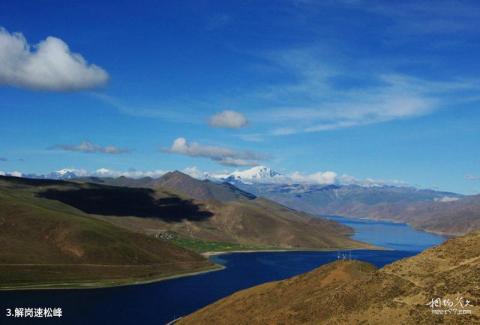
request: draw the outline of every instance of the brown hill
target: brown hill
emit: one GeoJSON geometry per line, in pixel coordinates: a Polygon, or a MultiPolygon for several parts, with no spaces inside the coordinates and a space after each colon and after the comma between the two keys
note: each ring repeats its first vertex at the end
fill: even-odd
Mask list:
{"type": "Polygon", "coordinates": [[[480,230],[480,195],[468,196],[458,200],[443,202],[439,201],[435,202],[420,202],[415,204],[398,206],[394,205],[377,206],[373,209],[368,210],[368,215],[372,218],[379,218],[405,222],[410,224],[415,228],[437,233],[449,235],[461,235],[476,230],[480,230]]]}
{"type": "Polygon", "coordinates": [[[255,198],[255,196],[247,192],[243,191],[228,183],[217,183],[207,180],[199,180],[177,171],[167,173],[154,182],[154,186],[169,190],[172,190],[186,195],[197,200],[207,201],[208,200],[215,200],[221,202],[226,202],[245,199],[250,200],[255,198]]]}
{"type": "Polygon", "coordinates": [[[167,190],[175,192],[194,199],[203,201],[214,200],[221,202],[225,202],[242,199],[250,200],[255,198],[255,195],[251,194],[236,187],[228,183],[217,183],[207,180],[199,180],[178,171],[169,172],[158,178],[147,177],[135,179],[122,176],[117,178],[103,178],[95,177],[75,178],[76,182],[91,183],[116,186],[121,187],[144,188],[167,190]]]}
{"type": "Polygon", "coordinates": [[[189,272],[205,270],[213,267],[211,262],[192,252],[155,238],[126,230],[94,217],[59,201],[38,197],[39,192],[59,190],[66,192],[79,188],[78,184],[55,181],[32,180],[10,177],[0,177],[0,288],[18,287],[107,285],[157,279],[163,277],[189,272]]]}
{"type": "Polygon", "coordinates": [[[342,261],[329,264],[308,273],[282,281],[268,283],[236,293],[202,309],[180,320],[178,324],[476,324],[480,323],[480,289],[478,282],[480,275],[480,231],[461,237],[449,240],[440,246],[428,250],[414,257],[398,261],[379,270],[367,263],[355,261],[342,261]],[[442,306],[435,309],[441,310],[454,308],[464,310],[469,310],[471,314],[456,315],[453,311],[446,315],[434,314],[427,304],[437,298],[441,298],[441,304],[452,302],[457,306],[448,307],[442,306]],[[459,306],[460,300],[465,307],[459,306]],[[465,306],[468,299],[470,306],[465,306]]]}
{"type": "Polygon", "coordinates": [[[428,201],[412,202],[390,203],[380,203],[372,205],[360,204],[347,205],[343,207],[332,210],[336,214],[355,217],[365,217],[370,219],[385,220],[389,220],[407,223],[416,228],[422,230],[441,234],[454,236],[461,235],[480,229],[480,195],[468,196],[452,201],[428,201]]]}
{"type": "MultiPolygon", "coordinates": [[[[137,188],[139,180],[133,180],[129,183],[130,188],[90,184],[88,189],[84,188],[71,191],[63,191],[47,192],[42,195],[70,204],[83,211],[100,215],[106,220],[120,226],[141,232],[158,233],[169,231],[190,238],[211,241],[232,243],[259,248],[273,248],[292,249],[371,248],[372,246],[349,239],[352,229],[335,222],[317,218],[288,208],[268,200],[254,196],[226,183],[220,184],[209,181],[201,181],[179,172],[171,172],[156,180],[150,179],[147,182],[151,189],[137,188]],[[184,215],[171,212],[171,218],[157,213],[166,209],[164,202],[181,204],[189,214],[184,215]]],[[[128,179],[117,180],[124,184],[128,183],[128,179]]],[[[102,181],[114,184],[111,179],[102,181]]]]}

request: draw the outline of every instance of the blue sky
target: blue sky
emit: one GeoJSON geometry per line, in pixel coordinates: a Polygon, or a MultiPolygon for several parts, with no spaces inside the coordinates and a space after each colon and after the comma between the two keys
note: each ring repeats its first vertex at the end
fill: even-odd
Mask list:
{"type": "Polygon", "coordinates": [[[117,171],[160,171],[193,167],[212,172],[242,169],[261,164],[284,173],[300,172],[306,175],[329,171],[359,179],[398,180],[412,185],[468,193],[480,193],[480,60],[480,4],[474,1],[187,1],[180,3],[169,1],[44,1],[26,2],[4,0],[0,5],[0,172],[45,173],[67,167],[94,171],[102,167],[117,171]]]}

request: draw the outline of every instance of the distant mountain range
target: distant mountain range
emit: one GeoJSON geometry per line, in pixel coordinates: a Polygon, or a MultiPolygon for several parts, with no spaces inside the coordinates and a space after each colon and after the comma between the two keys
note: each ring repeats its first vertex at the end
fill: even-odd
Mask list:
{"type": "Polygon", "coordinates": [[[322,266],[316,270],[281,281],[267,283],[232,294],[181,319],[177,324],[358,324],[480,324],[478,299],[480,292],[478,281],[480,277],[480,257],[477,250],[480,245],[480,232],[449,240],[439,246],[425,251],[414,257],[403,259],[379,269],[368,263],[357,261],[342,260],[322,266]],[[433,312],[433,310],[448,311],[441,314],[433,312]],[[459,313],[465,310],[470,312],[459,313]]]}
{"type": "MultiPolygon", "coordinates": [[[[126,229],[152,234],[175,233],[183,237],[198,240],[237,244],[259,249],[288,248],[322,249],[327,248],[368,248],[372,246],[349,239],[353,229],[331,221],[318,218],[299,212],[264,198],[259,198],[228,183],[218,183],[207,180],[198,180],[180,172],[176,171],[164,174],[161,178],[145,178],[135,179],[124,177],[113,178],[77,177],[69,181],[56,181],[52,187],[31,187],[38,197],[57,201],[126,229]]],[[[53,182],[44,180],[31,180],[33,184],[45,182],[53,182]]],[[[57,174],[63,177],[71,177],[68,172],[57,174]]],[[[16,178],[2,178],[12,180],[16,178]]]]}
{"type": "Polygon", "coordinates": [[[405,222],[419,229],[446,235],[461,235],[480,228],[480,195],[466,196],[456,193],[426,189],[419,189],[412,187],[375,184],[364,185],[354,184],[322,184],[296,183],[284,176],[265,167],[257,167],[249,170],[220,176],[220,180],[227,181],[241,189],[259,196],[264,197],[294,209],[317,215],[337,215],[355,218],[364,218],[405,222]]]}
{"type": "Polygon", "coordinates": [[[160,178],[145,177],[136,179],[125,177],[112,178],[104,177],[83,177],[71,169],[65,169],[45,175],[30,175],[31,177],[88,181],[119,186],[142,187],[170,186],[175,190],[200,200],[215,198],[219,201],[226,201],[243,196],[263,197],[294,209],[315,215],[335,215],[406,222],[419,229],[449,235],[459,235],[480,227],[480,196],[466,196],[456,193],[403,186],[386,185],[378,182],[360,183],[355,181],[344,183],[337,182],[324,184],[312,182],[282,174],[264,166],[258,166],[250,169],[222,174],[204,174],[201,180],[173,184],[171,180],[167,181],[171,172],[160,178]],[[224,191],[227,186],[235,191],[224,191]]]}
{"type": "Polygon", "coordinates": [[[265,197],[289,207],[316,215],[336,215],[357,218],[364,218],[405,222],[419,229],[446,235],[460,235],[476,229],[480,229],[480,196],[466,196],[455,193],[425,189],[418,189],[411,187],[385,186],[333,185],[287,184],[264,184],[260,183],[248,184],[236,182],[237,186],[258,196],[265,197]]]}

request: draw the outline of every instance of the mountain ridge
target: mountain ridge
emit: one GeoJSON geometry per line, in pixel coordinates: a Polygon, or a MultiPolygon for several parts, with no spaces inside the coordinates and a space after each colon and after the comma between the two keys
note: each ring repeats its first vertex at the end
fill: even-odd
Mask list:
{"type": "MultiPolygon", "coordinates": [[[[297,183],[265,166],[258,166],[250,169],[224,174],[204,175],[206,179],[196,180],[178,171],[167,173],[157,178],[147,177],[134,179],[122,176],[117,178],[73,178],[72,180],[100,183],[121,186],[154,188],[165,187],[199,200],[233,201],[237,199],[252,199],[256,196],[260,196],[296,210],[319,216],[339,215],[354,218],[364,218],[407,223],[418,229],[445,235],[460,235],[476,229],[480,229],[480,207],[475,196],[466,196],[456,193],[404,186],[371,184],[341,184],[337,183],[325,184],[297,183]],[[166,181],[175,174],[176,181],[166,181]],[[430,211],[436,211],[436,216],[430,211]]],[[[57,171],[61,177],[72,178],[71,169],[57,171]]]]}
{"type": "Polygon", "coordinates": [[[126,229],[158,236],[167,231],[189,239],[233,244],[266,249],[324,249],[347,248],[373,248],[373,246],[350,239],[352,229],[332,221],[315,218],[307,214],[291,209],[268,200],[249,195],[229,184],[218,184],[207,181],[195,180],[187,175],[178,172],[153,181],[147,189],[141,181],[126,179],[100,179],[98,183],[90,183],[95,179],[68,181],[16,179],[24,183],[54,184],[56,188],[39,188],[38,197],[62,202],[81,211],[126,229]],[[204,190],[196,191],[195,187],[214,189],[215,197],[209,197],[205,200],[200,200],[187,195],[184,190],[186,188],[203,197],[204,190]],[[128,185],[117,186],[110,184],[120,182],[128,185]]]}

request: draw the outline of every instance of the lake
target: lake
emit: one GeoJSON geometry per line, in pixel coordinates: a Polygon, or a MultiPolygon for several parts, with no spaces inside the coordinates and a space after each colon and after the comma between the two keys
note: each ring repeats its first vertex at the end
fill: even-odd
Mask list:
{"type": "Polygon", "coordinates": [[[391,249],[420,252],[429,247],[442,243],[446,239],[442,236],[417,230],[406,224],[386,221],[381,221],[365,219],[357,219],[335,216],[326,218],[341,223],[351,227],[355,230],[355,234],[351,238],[361,241],[370,243],[379,246],[391,249]]]}
{"type": "MultiPolygon", "coordinates": [[[[25,307],[62,307],[63,315],[62,319],[53,319],[52,322],[76,324],[164,324],[177,317],[188,314],[236,291],[269,281],[284,279],[308,271],[337,259],[338,252],[261,252],[256,253],[235,253],[211,257],[214,261],[227,266],[224,270],[149,284],[99,289],[61,290],[41,290],[0,292],[0,306],[4,314],[6,308],[25,307]]],[[[338,221],[353,227],[357,231],[354,238],[392,249],[381,251],[360,250],[351,252],[351,257],[357,259],[369,262],[379,267],[405,257],[409,257],[430,246],[438,244],[445,239],[441,237],[417,231],[406,225],[366,220],[355,220],[338,217],[334,217],[338,221]]],[[[18,319],[10,319],[16,324],[23,323],[18,319]]],[[[3,314],[0,323],[6,319],[3,314]]]]}

